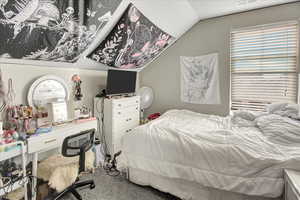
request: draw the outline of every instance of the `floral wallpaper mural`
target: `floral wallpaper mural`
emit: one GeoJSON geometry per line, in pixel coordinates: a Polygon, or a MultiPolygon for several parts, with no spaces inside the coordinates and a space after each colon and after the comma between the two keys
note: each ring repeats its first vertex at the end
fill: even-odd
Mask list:
{"type": "Polygon", "coordinates": [[[153,59],[174,40],[174,38],[156,26],[139,11],[133,4],[129,4],[128,8],[126,10],[119,21],[108,36],[106,38],[88,57],[96,61],[107,65],[111,67],[126,69],[133,69],[141,67],[153,59]]]}
{"type": "Polygon", "coordinates": [[[96,34],[110,19],[113,13],[122,0],[0,0],[0,58],[26,59],[52,61],[67,62],[75,62],[81,54],[95,38],[96,34]]]}

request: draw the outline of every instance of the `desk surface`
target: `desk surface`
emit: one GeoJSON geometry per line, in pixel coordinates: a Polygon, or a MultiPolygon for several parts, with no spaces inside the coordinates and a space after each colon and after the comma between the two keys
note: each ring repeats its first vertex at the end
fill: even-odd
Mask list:
{"type": "Polygon", "coordinates": [[[52,131],[51,132],[37,135],[35,135],[27,139],[28,153],[30,154],[32,153],[46,151],[50,149],[54,149],[58,147],[61,147],[64,139],[65,138],[71,135],[72,135],[91,129],[96,129],[97,131],[97,120],[89,120],[91,121],[87,121],[79,123],[74,122],[54,127],[52,131]]]}
{"type": "MultiPolygon", "coordinates": [[[[54,148],[60,145],[61,145],[63,139],[68,136],[87,130],[92,129],[97,129],[97,120],[89,120],[91,121],[79,122],[81,123],[76,122],[66,123],[68,124],[63,124],[58,126],[54,126],[51,132],[34,135],[27,139],[27,144],[29,144],[25,146],[25,149],[27,153],[33,153],[37,151],[41,151],[43,149],[47,150],[48,149],[54,148]],[[43,141],[47,143],[48,140],[53,140],[56,138],[57,142],[56,145],[44,145],[42,143],[43,141]],[[36,149],[36,144],[40,144],[38,149],[37,147],[36,149]]],[[[17,156],[21,155],[21,148],[15,148],[6,152],[0,152],[0,161],[1,161],[17,156]]]]}
{"type": "Polygon", "coordinates": [[[83,130],[82,129],[86,130],[88,129],[97,128],[97,120],[89,120],[91,121],[79,122],[81,123],[73,122],[72,122],[60,125],[54,126],[52,127],[52,131],[48,132],[49,133],[45,133],[34,135],[33,134],[30,138],[26,139],[29,140],[33,139],[37,137],[46,137],[50,134],[53,134],[59,132],[61,133],[65,131],[70,130],[77,131],[78,133],[83,130]]]}

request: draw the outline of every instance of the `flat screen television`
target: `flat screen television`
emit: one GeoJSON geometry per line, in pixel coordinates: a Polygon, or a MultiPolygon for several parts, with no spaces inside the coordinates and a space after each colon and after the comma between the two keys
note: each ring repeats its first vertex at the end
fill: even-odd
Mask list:
{"type": "Polygon", "coordinates": [[[107,80],[106,93],[108,95],[128,94],[133,93],[135,92],[136,82],[136,76],[137,72],[130,71],[112,70],[108,70],[107,80]]]}

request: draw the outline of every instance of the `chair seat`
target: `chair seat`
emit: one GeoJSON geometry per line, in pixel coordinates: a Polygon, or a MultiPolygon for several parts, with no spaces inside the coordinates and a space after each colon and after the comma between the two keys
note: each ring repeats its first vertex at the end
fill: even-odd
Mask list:
{"type": "MultiPolygon", "coordinates": [[[[56,154],[39,163],[38,168],[38,178],[45,180],[43,181],[48,181],[48,184],[50,188],[54,189],[58,192],[62,191],[73,184],[76,180],[78,176],[79,166],[78,162],[79,160],[79,156],[73,157],[65,157],[59,154],[56,154]]],[[[86,152],[86,160],[85,158],[86,171],[93,171],[94,169],[94,163],[95,157],[94,153],[90,150],[86,152]]]]}

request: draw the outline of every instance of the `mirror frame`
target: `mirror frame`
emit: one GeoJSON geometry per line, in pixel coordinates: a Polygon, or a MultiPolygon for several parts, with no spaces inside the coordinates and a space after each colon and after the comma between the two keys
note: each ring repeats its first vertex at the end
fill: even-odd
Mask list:
{"type": "Polygon", "coordinates": [[[36,88],[43,82],[49,80],[53,80],[58,82],[64,87],[66,94],[66,99],[64,100],[68,101],[70,97],[70,92],[69,88],[64,79],[61,78],[55,75],[46,75],[39,78],[33,82],[29,89],[27,96],[28,105],[34,108],[36,108],[36,105],[34,104],[33,95],[35,91],[36,88]]]}

